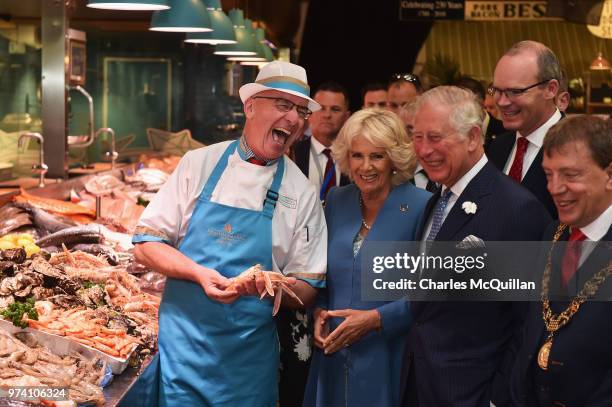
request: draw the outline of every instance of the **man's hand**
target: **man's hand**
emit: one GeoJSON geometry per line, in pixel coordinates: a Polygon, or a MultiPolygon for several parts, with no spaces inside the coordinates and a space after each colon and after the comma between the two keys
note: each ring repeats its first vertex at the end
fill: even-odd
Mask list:
{"type": "Polygon", "coordinates": [[[346,309],[342,310],[327,311],[326,318],[335,317],[340,317],[345,319],[332,333],[328,335],[324,342],[324,348],[325,354],[330,354],[338,351],[343,347],[347,347],[359,340],[365,335],[371,331],[380,328],[381,324],[380,315],[377,310],[361,310],[346,309]]]}
{"type": "Polygon", "coordinates": [[[208,297],[213,300],[223,303],[231,303],[240,297],[240,295],[235,288],[228,288],[230,284],[230,280],[220,275],[217,271],[212,269],[202,268],[201,277],[199,282],[208,297]]]}

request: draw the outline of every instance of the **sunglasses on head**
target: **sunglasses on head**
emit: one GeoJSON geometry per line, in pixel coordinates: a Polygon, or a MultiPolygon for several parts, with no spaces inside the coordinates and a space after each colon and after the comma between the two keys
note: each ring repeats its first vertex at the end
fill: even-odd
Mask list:
{"type": "Polygon", "coordinates": [[[415,85],[415,87],[420,88],[421,85],[418,76],[408,73],[397,73],[392,75],[389,82],[391,83],[399,81],[406,81],[415,85]]]}

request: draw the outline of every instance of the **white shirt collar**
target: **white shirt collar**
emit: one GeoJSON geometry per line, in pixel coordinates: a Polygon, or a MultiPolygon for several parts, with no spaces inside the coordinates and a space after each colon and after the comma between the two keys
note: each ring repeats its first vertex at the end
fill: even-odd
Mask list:
{"type": "Polygon", "coordinates": [[[584,227],[580,229],[586,236],[590,241],[598,241],[602,239],[608,231],[612,222],[612,204],[601,214],[592,222],[584,227]]]}
{"type": "MultiPolygon", "coordinates": [[[[479,161],[466,173],[450,188],[454,196],[459,197],[470,182],[486,164],[488,161],[486,154],[483,154],[479,161]]],[[[445,191],[441,192],[444,193],[445,191]]]]}
{"type": "Polygon", "coordinates": [[[423,168],[421,164],[417,162],[417,165],[415,169],[414,174],[416,174],[423,170],[423,168]]]}
{"type": "Polygon", "coordinates": [[[313,136],[311,136],[311,143],[317,155],[319,155],[323,154],[323,150],[327,148],[326,146],[321,143],[313,136]]]}
{"type": "MultiPolygon", "coordinates": [[[[541,148],[545,136],[549,129],[561,119],[562,115],[558,109],[556,109],[549,119],[542,125],[530,134],[525,136],[529,142],[533,144],[539,148],[541,148]]],[[[522,136],[517,130],[516,135],[517,138],[522,136]]]]}

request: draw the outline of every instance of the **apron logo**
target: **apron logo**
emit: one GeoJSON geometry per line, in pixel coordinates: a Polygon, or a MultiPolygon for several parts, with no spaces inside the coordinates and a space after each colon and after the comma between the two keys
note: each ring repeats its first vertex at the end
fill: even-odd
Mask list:
{"type": "Polygon", "coordinates": [[[234,233],[232,225],[227,223],[223,226],[223,230],[219,229],[209,228],[207,232],[210,237],[214,238],[219,245],[230,245],[242,241],[246,240],[246,235],[239,233],[234,233]]]}

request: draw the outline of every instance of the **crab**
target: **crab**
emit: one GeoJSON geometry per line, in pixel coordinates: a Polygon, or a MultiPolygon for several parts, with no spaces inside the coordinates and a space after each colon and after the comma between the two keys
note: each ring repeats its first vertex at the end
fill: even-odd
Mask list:
{"type": "Polygon", "coordinates": [[[226,289],[234,288],[239,283],[250,280],[255,280],[259,277],[263,277],[265,284],[265,289],[261,292],[260,299],[263,299],[267,295],[274,298],[272,314],[274,316],[277,314],[280,308],[283,292],[284,292],[296,300],[299,304],[304,305],[301,300],[290,287],[290,282],[293,280],[280,273],[269,271],[264,271],[262,266],[260,264],[256,264],[235,277],[231,278],[231,283],[226,289]]]}

